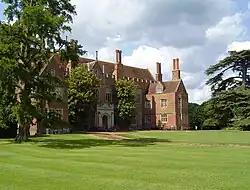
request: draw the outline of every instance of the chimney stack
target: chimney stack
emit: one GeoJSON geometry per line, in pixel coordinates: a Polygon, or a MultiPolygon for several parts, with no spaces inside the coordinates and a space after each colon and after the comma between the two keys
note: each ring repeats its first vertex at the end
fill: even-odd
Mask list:
{"type": "Polygon", "coordinates": [[[157,62],[156,65],[156,81],[158,82],[162,82],[162,78],[161,67],[161,63],[157,62]]]}
{"type": "Polygon", "coordinates": [[[120,80],[123,76],[123,72],[122,57],[122,51],[118,49],[116,49],[116,64],[114,64],[114,69],[113,74],[116,81],[118,81],[119,78],[120,80]]]}
{"type": "Polygon", "coordinates": [[[96,51],[96,61],[98,61],[98,51],[96,51]]]}
{"type": "Polygon", "coordinates": [[[172,76],[172,80],[180,80],[181,79],[180,74],[180,73],[179,58],[175,58],[177,59],[173,59],[173,65],[172,76]]]}
{"type": "Polygon", "coordinates": [[[122,62],[122,51],[118,49],[116,49],[116,63],[120,63],[119,64],[122,62]]]}

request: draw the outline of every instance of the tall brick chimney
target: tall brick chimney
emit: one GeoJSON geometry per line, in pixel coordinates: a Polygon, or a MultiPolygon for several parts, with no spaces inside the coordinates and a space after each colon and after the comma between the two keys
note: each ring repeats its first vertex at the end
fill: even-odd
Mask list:
{"type": "Polygon", "coordinates": [[[96,61],[98,61],[98,51],[96,51],[96,61]]]}
{"type": "Polygon", "coordinates": [[[116,49],[116,63],[121,63],[122,61],[122,51],[118,49],[116,49]]]}
{"type": "Polygon", "coordinates": [[[173,65],[172,76],[172,80],[180,80],[181,79],[180,74],[179,59],[180,58],[175,58],[177,59],[173,59],[173,65]]]}
{"type": "Polygon", "coordinates": [[[158,82],[162,82],[162,78],[161,67],[161,63],[157,62],[156,65],[156,81],[158,82]]]}
{"type": "Polygon", "coordinates": [[[116,49],[116,64],[114,64],[114,68],[113,75],[115,76],[115,80],[118,81],[118,79],[122,78],[122,51],[118,49],[116,49]]]}

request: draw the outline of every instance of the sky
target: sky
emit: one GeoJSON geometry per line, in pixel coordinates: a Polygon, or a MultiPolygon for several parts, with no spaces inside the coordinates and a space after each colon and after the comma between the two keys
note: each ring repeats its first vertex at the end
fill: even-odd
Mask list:
{"type": "MultiPolygon", "coordinates": [[[[161,62],[162,66],[163,80],[171,80],[172,59],[179,57],[180,59],[181,76],[187,89],[190,102],[202,103],[210,98],[210,88],[204,84],[207,79],[204,71],[212,64],[214,64],[227,55],[228,50],[241,50],[250,48],[250,4],[248,0],[150,0],[72,0],[72,4],[76,5],[77,16],[75,16],[70,37],[78,40],[88,52],[88,57],[94,57],[94,51],[99,50],[99,59],[114,61],[115,57],[115,49],[120,48],[123,52],[123,64],[137,67],[148,68],[154,75],[156,71],[156,62],[161,62]]],[[[0,4],[0,13],[4,8],[3,4],[0,4]]],[[[0,14],[0,19],[5,18],[0,14]]]]}

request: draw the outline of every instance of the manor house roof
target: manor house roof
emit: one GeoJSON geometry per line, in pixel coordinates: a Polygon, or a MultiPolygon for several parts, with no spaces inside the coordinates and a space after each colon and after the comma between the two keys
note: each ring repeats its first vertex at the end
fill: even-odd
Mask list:
{"type": "MultiPolygon", "coordinates": [[[[134,78],[138,78],[151,81],[155,81],[154,77],[152,75],[148,69],[139,68],[125,65],[123,63],[123,76],[126,77],[134,78]]],[[[105,74],[113,74],[114,68],[114,67],[116,63],[112,62],[108,62],[99,60],[95,62],[98,63],[101,69],[102,67],[103,69],[103,64],[105,68],[105,74]]],[[[79,63],[87,63],[92,62],[91,66],[93,67],[94,65],[95,60],[94,59],[84,58],[80,58],[79,61],[79,63]]]]}

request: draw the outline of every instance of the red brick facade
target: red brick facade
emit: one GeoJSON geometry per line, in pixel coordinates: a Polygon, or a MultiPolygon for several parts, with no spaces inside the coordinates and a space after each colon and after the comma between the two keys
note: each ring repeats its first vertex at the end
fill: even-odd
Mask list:
{"type": "MultiPolygon", "coordinates": [[[[97,127],[112,127],[116,125],[115,110],[115,104],[114,89],[116,81],[120,79],[133,80],[138,87],[137,89],[136,102],[136,115],[132,125],[139,128],[153,128],[157,127],[158,123],[162,123],[162,128],[167,129],[182,130],[189,129],[188,114],[188,95],[180,75],[180,70],[179,59],[174,59],[173,61],[172,80],[168,81],[162,81],[161,63],[156,62],[156,68],[157,72],[155,78],[152,75],[148,69],[132,67],[122,64],[122,53],[120,50],[116,50],[116,58],[115,62],[106,62],[98,60],[97,55],[95,60],[81,57],[78,64],[85,64],[89,70],[95,73],[101,80],[99,91],[99,101],[97,107],[97,111],[93,120],[93,125],[97,127]]],[[[62,65],[57,55],[46,68],[46,72],[54,72],[54,74],[60,77],[64,77],[66,72],[70,72],[71,67],[71,63],[68,64],[66,68],[62,65]]],[[[62,116],[64,121],[68,121],[67,89],[64,94],[64,101],[61,103],[55,102],[47,105],[47,108],[52,109],[58,109],[62,110],[62,116]]]]}
{"type": "MultiPolygon", "coordinates": [[[[60,102],[56,102],[56,101],[46,104],[46,108],[48,111],[51,110],[58,112],[61,116],[63,121],[67,122],[65,124],[68,122],[68,100],[67,89],[65,86],[58,89],[57,89],[60,94],[62,97],[62,101],[60,102]]],[[[54,55],[56,56],[53,56],[49,64],[45,65],[45,66],[41,72],[40,74],[42,74],[45,72],[51,72],[51,74],[56,76],[59,77],[64,80],[65,78],[65,72],[66,70],[64,65],[62,64],[58,55],[54,55]]],[[[40,132],[38,129],[39,123],[36,123],[36,119],[34,119],[33,123],[35,123],[35,125],[31,125],[30,128],[30,133],[31,135],[35,135],[37,133],[45,133],[45,129],[39,127],[40,132]]]]}
{"type": "Polygon", "coordinates": [[[89,69],[95,73],[101,79],[100,92],[99,90],[100,98],[96,116],[95,121],[96,119],[95,125],[99,127],[107,126],[111,127],[116,124],[114,120],[115,113],[114,112],[115,108],[114,101],[114,86],[117,80],[121,79],[132,80],[138,87],[136,101],[136,116],[133,125],[142,128],[155,128],[158,124],[160,120],[164,129],[176,129],[180,130],[189,128],[188,119],[188,95],[180,75],[180,70],[179,59],[173,59],[172,81],[162,81],[161,63],[156,62],[156,69],[157,71],[155,79],[148,69],[143,69],[129,66],[122,64],[122,53],[120,50],[116,50],[116,59],[114,63],[101,61],[97,59],[96,60],[84,58],[80,58],[79,64],[86,64],[89,69]],[[107,93],[112,93],[112,97],[111,101],[107,99],[107,93]],[[102,119],[104,116],[109,118],[108,123],[102,119]],[[163,102],[161,106],[161,101],[163,102]]]}

